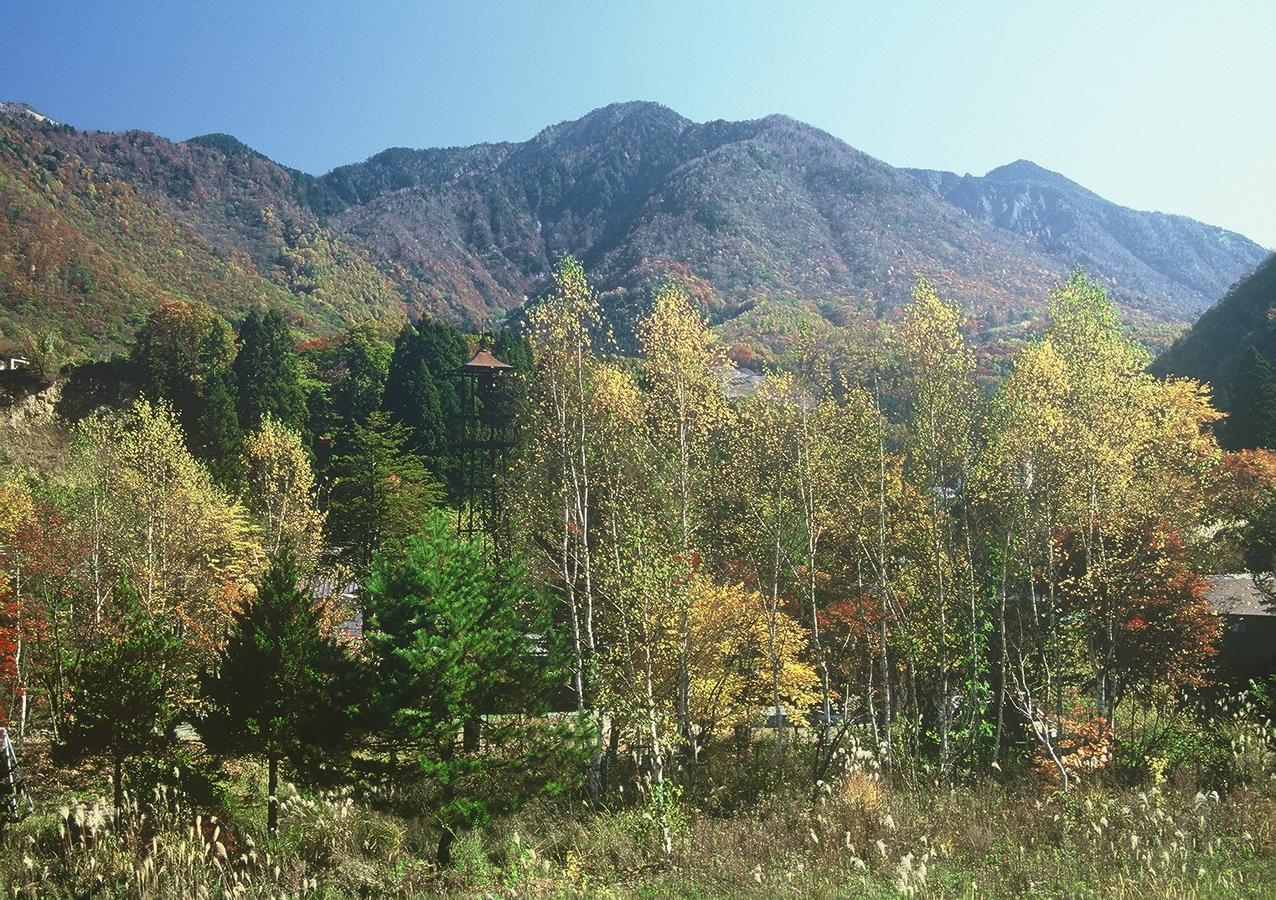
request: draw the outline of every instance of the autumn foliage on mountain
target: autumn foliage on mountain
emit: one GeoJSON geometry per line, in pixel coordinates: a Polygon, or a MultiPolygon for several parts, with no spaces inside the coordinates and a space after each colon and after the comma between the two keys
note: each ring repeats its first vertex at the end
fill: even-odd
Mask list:
{"type": "MultiPolygon", "coordinates": [[[[1023,221],[984,220],[913,173],[888,166],[811,127],[779,115],[749,122],[694,123],[655,103],[615,104],[546,129],[526,142],[424,150],[392,149],[316,178],[277,164],[225,134],[174,142],[144,132],[92,133],[45,121],[10,103],[0,110],[0,325],[11,349],[57,364],[122,351],[151,308],[170,300],[205,302],[233,321],[260,304],[282,311],[297,329],[323,337],[356,322],[375,322],[386,332],[423,314],[487,328],[551,288],[550,269],[565,253],[580,255],[600,285],[604,313],[620,335],[630,335],[663,280],[681,284],[731,339],[741,361],[763,361],[792,351],[791,328],[862,330],[902,307],[918,272],[931,278],[966,311],[969,331],[992,359],[1005,359],[1041,326],[1049,287],[1080,262],[1106,282],[1127,321],[1149,345],[1162,345],[1196,314],[1213,285],[1239,277],[1263,255],[1246,239],[1183,219],[1168,224],[1115,206],[1125,231],[1171,230],[1192,251],[1193,267],[1176,269],[1139,244],[1102,230],[1091,208],[1103,202],[1077,187],[1051,200],[1051,234],[1064,235],[1066,222],[1084,222],[1072,238],[1051,244],[1023,231],[1023,221]]],[[[998,179],[999,190],[1020,190],[1009,176],[998,179]]]]}

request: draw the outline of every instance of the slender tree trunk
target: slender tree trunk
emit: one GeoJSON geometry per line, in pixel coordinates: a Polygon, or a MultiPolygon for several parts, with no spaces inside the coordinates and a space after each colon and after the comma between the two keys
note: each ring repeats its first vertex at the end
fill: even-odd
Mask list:
{"type": "Polygon", "coordinates": [[[659,722],[655,698],[653,664],[649,642],[645,642],[645,679],[647,723],[651,745],[651,783],[653,791],[658,792],[659,815],[662,849],[666,858],[672,856],[672,846],[671,833],[665,804],[664,789],[664,761],[659,731],[659,722]]]}
{"type": "Polygon", "coordinates": [[[894,712],[892,700],[892,677],[890,669],[887,626],[889,615],[886,550],[885,465],[884,425],[880,420],[880,397],[875,387],[875,406],[879,418],[877,429],[879,459],[878,474],[878,547],[877,574],[881,603],[880,642],[885,737],[885,761],[888,768],[893,762],[893,724],[894,712]]]}
{"type": "Polygon", "coordinates": [[[780,672],[781,666],[777,637],[778,593],[781,552],[781,538],[778,528],[775,535],[771,598],[768,620],[768,636],[773,692],[773,711],[775,724],[775,740],[774,759],[777,776],[781,771],[787,733],[781,717],[787,718],[787,710],[782,713],[781,708],[780,672]]]}
{"type": "Polygon", "coordinates": [[[573,576],[570,563],[571,512],[569,502],[565,496],[563,511],[563,525],[561,551],[561,576],[568,601],[572,638],[572,679],[578,713],[583,713],[585,706],[582,641],[579,610],[573,576]]]}
{"type": "Polygon", "coordinates": [[[123,825],[124,802],[123,797],[123,755],[118,752],[114,755],[113,766],[114,821],[117,832],[123,825]]]}
{"type": "Polygon", "coordinates": [[[273,752],[268,754],[268,833],[273,838],[277,835],[278,825],[278,754],[273,752]]]}
{"type": "Polygon", "coordinates": [[[601,769],[599,780],[599,792],[600,796],[606,793],[610,785],[610,778],[618,757],[618,753],[620,729],[609,717],[608,724],[608,734],[607,751],[601,769]]]}
{"type": "MultiPolygon", "coordinates": [[[[443,819],[439,840],[436,851],[436,860],[441,869],[448,867],[452,860],[451,850],[456,838],[456,833],[450,821],[443,819]]],[[[450,773],[443,787],[440,802],[441,807],[450,814],[450,809],[456,798],[455,778],[450,773]]],[[[455,757],[455,732],[450,732],[440,751],[440,758],[445,765],[451,762],[455,757]]]]}

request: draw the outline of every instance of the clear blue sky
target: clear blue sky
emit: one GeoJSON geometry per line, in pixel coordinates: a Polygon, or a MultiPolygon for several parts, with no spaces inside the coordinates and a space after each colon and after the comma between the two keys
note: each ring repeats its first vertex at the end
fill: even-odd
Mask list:
{"type": "Polygon", "coordinates": [[[0,98],[25,100],[55,118],[85,129],[143,128],[177,139],[212,131],[230,132],[280,162],[317,173],[392,146],[435,146],[529,137],[543,127],[616,100],[655,99],[696,120],[753,118],[778,111],[809,122],[890,163],[978,173],[1022,156],[1054,169],[1122,204],[1189,215],[1236,230],[1276,248],[1276,0],[1013,2],[690,2],[358,2],[81,2],[0,0],[0,98]]]}

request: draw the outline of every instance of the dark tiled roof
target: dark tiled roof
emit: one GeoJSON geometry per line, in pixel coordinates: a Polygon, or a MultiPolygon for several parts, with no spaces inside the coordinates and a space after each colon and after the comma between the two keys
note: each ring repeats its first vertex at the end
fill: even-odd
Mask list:
{"type": "Polygon", "coordinates": [[[1276,615],[1276,606],[1261,592],[1250,575],[1220,575],[1207,577],[1206,596],[1219,614],[1241,616],[1276,615]]]}

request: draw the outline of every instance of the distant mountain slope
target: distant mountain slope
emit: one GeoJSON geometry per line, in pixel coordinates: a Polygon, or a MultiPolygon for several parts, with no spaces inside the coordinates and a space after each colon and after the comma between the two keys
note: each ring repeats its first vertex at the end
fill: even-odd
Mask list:
{"type": "Polygon", "coordinates": [[[109,134],[76,131],[13,105],[0,110],[0,304],[0,335],[9,346],[36,350],[59,360],[120,350],[151,308],[169,298],[199,299],[234,318],[256,303],[280,307],[305,330],[331,330],[349,321],[403,319],[405,305],[390,282],[364,256],[321,225],[303,197],[309,177],[285,169],[222,135],[177,144],[144,132],[109,134]]]}
{"type": "Polygon", "coordinates": [[[552,259],[567,251],[579,255],[605,290],[634,290],[668,275],[706,282],[726,304],[725,314],[763,297],[794,295],[813,300],[832,320],[890,310],[906,299],[917,271],[929,272],[972,311],[1001,325],[1040,308],[1049,284],[1063,275],[1062,267],[1021,239],[976,225],[906,175],[815,129],[779,116],[751,122],[696,124],[655,103],[617,104],[547,129],[526,143],[494,145],[456,150],[388,151],[359,166],[342,167],[320,180],[343,207],[329,221],[342,236],[369,247],[384,269],[395,269],[401,287],[425,308],[448,302],[472,312],[499,313],[539,290],[552,259]]]}
{"type": "Polygon", "coordinates": [[[1268,251],[1241,235],[1181,216],[1134,210],[1110,202],[1061,175],[1022,159],[991,171],[982,177],[930,170],[908,170],[950,202],[984,224],[1030,238],[1055,257],[1070,265],[1081,266],[1122,286],[1165,298],[1185,316],[1194,316],[1220,297],[1237,279],[1263,261],[1268,251]]]}
{"type": "Polygon", "coordinates": [[[1217,303],[1203,314],[1191,329],[1153,363],[1152,369],[1156,374],[1186,376],[1210,382],[1214,386],[1217,403],[1224,409],[1230,409],[1230,394],[1240,362],[1250,347],[1256,347],[1271,363],[1276,364],[1276,254],[1272,254],[1249,276],[1238,283],[1217,303]]]}
{"type": "Polygon", "coordinates": [[[1166,226],[1098,230],[1093,209],[1103,209],[1103,223],[1160,221],[1107,203],[1058,176],[1016,165],[977,181],[992,210],[1020,212],[973,217],[955,204],[943,173],[920,177],[872,158],[821,131],[779,115],[754,121],[694,123],[657,104],[627,102],[546,129],[529,141],[426,150],[392,149],[317,178],[277,164],[228,135],[214,133],[177,143],[143,132],[83,132],[48,120],[21,104],[0,104],[0,333],[8,342],[61,344],[64,355],[94,354],[122,347],[149,309],[167,297],[199,297],[232,317],[256,302],[282,307],[303,330],[319,334],[365,318],[390,323],[427,312],[478,325],[500,319],[546,288],[552,262],[566,252],[581,256],[618,317],[630,319],[660,278],[682,280],[731,335],[747,342],[752,324],[816,317],[836,325],[881,318],[906,301],[917,272],[930,276],[971,315],[977,340],[995,356],[1014,346],[1039,320],[1049,288],[1081,261],[1109,284],[1130,325],[1153,346],[1179,331],[1215,284],[1228,284],[1252,266],[1248,241],[1174,216],[1166,226]],[[1064,241],[1095,233],[1117,242],[1125,251],[1082,255],[1064,241]],[[1163,240],[1177,259],[1154,266],[1151,246],[1163,240]]]}
{"type": "Polygon", "coordinates": [[[78,157],[15,130],[0,120],[0,325],[6,346],[0,352],[39,353],[58,360],[121,348],[150,308],[166,299],[198,297],[224,309],[242,308],[252,303],[287,304],[287,292],[250,271],[246,261],[216,254],[188,229],[162,214],[127,182],[102,177],[78,157]]]}

